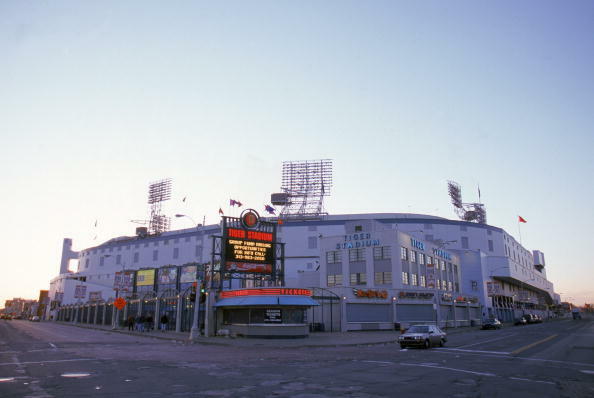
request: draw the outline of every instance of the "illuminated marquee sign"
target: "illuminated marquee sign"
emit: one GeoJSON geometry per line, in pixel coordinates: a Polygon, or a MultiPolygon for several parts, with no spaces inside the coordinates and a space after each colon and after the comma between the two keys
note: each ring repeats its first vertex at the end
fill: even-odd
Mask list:
{"type": "Polygon", "coordinates": [[[221,298],[243,297],[246,296],[264,296],[279,295],[302,296],[312,296],[312,291],[309,289],[285,288],[260,288],[258,289],[251,289],[235,290],[225,291],[221,292],[221,298]]]}

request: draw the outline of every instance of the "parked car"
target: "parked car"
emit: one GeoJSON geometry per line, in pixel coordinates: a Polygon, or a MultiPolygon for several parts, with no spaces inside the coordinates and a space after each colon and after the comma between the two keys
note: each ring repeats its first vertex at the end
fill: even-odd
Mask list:
{"type": "Polygon", "coordinates": [[[32,316],[30,320],[33,322],[40,322],[40,317],[38,316],[32,316]]]}
{"type": "Polygon", "coordinates": [[[500,329],[502,328],[502,324],[498,319],[494,318],[489,318],[484,321],[482,325],[481,329],[485,330],[488,329],[500,329]]]}
{"type": "Polygon", "coordinates": [[[398,341],[401,348],[412,347],[418,347],[429,348],[436,345],[443,346],[447,340],[447,334],[438,327],[434,325],[413,325],[405,333],[399,336],[398,341]]]}
{"type": "Polygon", "coordinates": [[[521,318],[516,318],[514,322],[514,325],[526,325],[528,322],[525,317],[519,317],[521,318]]]}

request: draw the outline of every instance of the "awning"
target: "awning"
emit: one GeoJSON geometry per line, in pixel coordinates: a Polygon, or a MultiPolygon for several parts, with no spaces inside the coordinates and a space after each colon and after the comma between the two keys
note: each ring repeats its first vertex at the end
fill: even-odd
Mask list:
{"type": "Polygon", "coordinates": [[[249,306],[308,306],[318,306],[319,304],[314,300],[306,296],[252,296],[250,297],[235,297],[222,299],[213,305],[216,307],[249,306]]]}

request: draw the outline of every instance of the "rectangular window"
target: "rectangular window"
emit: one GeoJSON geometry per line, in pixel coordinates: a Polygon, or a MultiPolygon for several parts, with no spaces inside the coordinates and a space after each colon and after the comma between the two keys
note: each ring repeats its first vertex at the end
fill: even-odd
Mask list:
{"type": "Polygon", "coordinates": [[[353,249],[349,249],[349,261],[352,262],[357,262],[364,261],[365,259],[365,248],[357,248],[353,249]]]}
{"type": "Polygon", "coordinates": [[[408,273],[406,272],[402,272],[402,281],[403,285],[407,285],[409,284],[409,280],[408,273]]]}
{"type": "Polygon", "coordinates": [[[404,260],[408,260],[408,249],[404,247],[401,247],[401,259],[404,260]]]}
{"type": "Polygon", "coordinates": [[[433,257],[429,256],[427,256],[427,264],[431,264],[435,265],[433,261],[433,257]]]}
{"type": "Polygon", "coordinates": [[[420,278],[420,286],[425,287],[426,287],[426,279],[424,275],[421,275],[420,278]]]}
{"type": "Polygon", "coordinates": [[[366,285],[366,274],[364,273],[351,273],[350,276],[350,284],[353,285],[366,285]]]}
{"type": "Polygon", "coordinates": [[[154,241],[156,242],[153,242],[153,246],[158,246],[158,241],[154,241]]]}
{"type": "Polygon", "coordinates": [[[474,291],[478,291],[478,281],[474,280],[469,281],[471,282],[471,290],[474,291]]]}
{"type": "Polygon", "coordinates": [[[389,246],[382,246],[380,247],[374,247],[373,249],[373,253],[374,259],[378,260],[379,259],[390,259],[391,257],[391,247],[389,246]]]}
{"type": "Polygon", "coordinates": [[[436,287],[437,289],[441,289],[441,281],[440,279],[436,279],[436,287]]]}
{"type": "Polygon", "coordinates": [[[390,272],[375,272],[375,285],[379,285],[390,284],[392,283],[392,273],[390,272]]]}
{"type": "Polygon", "coordinates": [[[313,225],[314,226],[308,226],[308,231],[317,231],[317,226],[313,225]]]}
{"type": "Polygon", "coordinates": [[[448,283],[448,289],[449,291],[453,291],[453,284],[450,280],[448,283]]]}
{"type": "Polygon", "coordinates": [[[196,247],[195,245],[195,257],[199,259],[203,258],[202,257],[202,247],[197,245],[196,247]]]}
{"type": "Polygon", "coordinates": [[[468,237],[461,236],[461,245],[463,249],[467,249],[469,248],[469,244],[468,237]]]}
{"type": "Polygon", "coordinates": [[[440,260],[441,266],[442,271],[445,271],[446,269],[446,264],[445,260],[440,260]]]}
{"type": "Polygon", "coordinates": [[[493,240],[488,240],[488,250],[492,252],[494,250],[493,245],[493,240]]]}
{"type": "Polygon", "coordinates": [[[327,264],[332,264],[341,263],[342,261],[342,252],[340,251],[330,251],[326,253],[326,260],[327,264]]]}
{"type": "Polygon", "coordinates": [[[153,250],[153,261],[157,261],[158,259],[158,250],[153,250]]]}
{"type": "Polygon", "coordinates": [[[190,242],[190,238],[191,239],[189,236],[185,238],[185,242],[190,242]]]}
{"type": "Polygon", "coordinates": [[[89,266],[89,260],[91,259],[87,258],[85,261],[85,268],[88,268],[89,266]]]}
{"type": "Polygon", "coordinates": [[[463,225],[460,226],[460,231],[467,231],[467,226],[463,225]]]}
{"type": "Polygon", "coordinates": [[[412,262],[416,262],[417,260],[417,252],[416,252],[412,250],[410,252],[410,261],[412,262]]]}
{"type": "Polygon", "coordinates": [[[116,264],[119,265],[121,264],[121,256],[119,253],[116,257],[116,264]]]}
{"type": "Polygon", "coordinates": [[[179,257],[179,248],[177,247],[176,246],[173,250],[173,257],[174,259],[178,259],[179,257]]]}
{"type": "Polygon", "coordinates": [[[317,247],[317,237],[308,237],[308,249],[316,249],[317,247]]]}
{"type": "Polygon", "coordinates": [[[100,258],[100,262],[99,265],[102,266],[104,265],[104,261],[105,257],[101,256],[100,258]]]}
{"type": "Polygon", "coordinates": [[[139,261],[139,252],[135,252],[133,257],[133,261],[134,263],[138,263],[139,261]]]}
{"type": "Polygon", "coordinates": [[[413,274],[415,273],[411,274],[411,285],[414,286],[418,286],[417,274],[413,274]]]}
{"type": "Polygon", "coordinates": [[[334,275],[327,275],[328,286],[339,286],[343,285],[343,278],[342,274],[336,274],[334,275]]]}
{"type": "Polygon", "coordinates": [[[428,241],[433,241],[434,239],[434,235],[430,234],[426,234],[425,236],[425,240],[428,241]]]}
{"type": "Polygon", "coordinates": [[[422,265],[423,264],[425,264],[425,254],[421,253],[419,253],[418,256],[418,263],[422,265]]]}

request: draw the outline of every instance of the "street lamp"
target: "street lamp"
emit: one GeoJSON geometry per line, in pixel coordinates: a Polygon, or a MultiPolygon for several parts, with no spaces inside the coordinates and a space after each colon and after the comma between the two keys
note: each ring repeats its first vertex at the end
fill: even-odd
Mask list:
{"type": "Polygon", "coordinates": [[[200,313],[199,309],[200,303],[199,299],[201,295],[201,289],[202,281],[199,279],[196,280],[196,290],[194,306],[194,316],[192,325],[190,333],[190,340],[195,342],[200,335],[199,324],[199,317],[200,313]]]}
{"type": "Polygon", "coordinates": [[[175,214],[175,217],[178,218],[184,217],[189,218],[192,223],[197,226],[198,225],[193,218],[187,215],[183,214],[175,214]]]}

